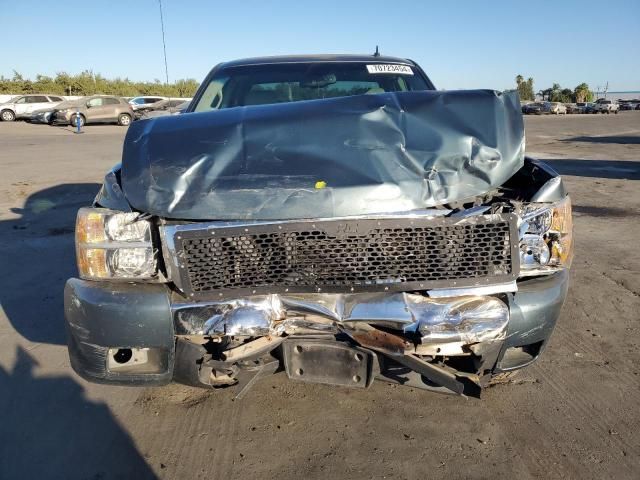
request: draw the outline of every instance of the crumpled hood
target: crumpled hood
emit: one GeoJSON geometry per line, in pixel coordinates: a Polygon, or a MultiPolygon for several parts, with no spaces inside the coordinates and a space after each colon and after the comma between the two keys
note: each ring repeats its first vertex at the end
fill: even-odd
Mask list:
{"type": "Polygon", "coordinates": [[[157,118],[133,123],[129,128],[123,150],[122,185],[127,199],[134,209],[163,217],[190,220],[255,220],[324,218],[410,211],[470,198],[500,186],[524,164],[524,129],[518,96],[515,92],[501,93],[489,90],[443,92],[435,91],[390,93],[237,108],[157,118]]]}

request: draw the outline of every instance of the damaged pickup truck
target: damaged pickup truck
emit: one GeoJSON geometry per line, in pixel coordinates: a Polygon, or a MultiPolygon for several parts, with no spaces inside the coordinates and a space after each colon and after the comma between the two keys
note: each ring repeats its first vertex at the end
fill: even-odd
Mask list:
{"type": "Polygon", "coordinates": [[[65,311],[71,365],[80,376],[95,382],[125,385],[161,385],[172,381],[209,388],[235,385],[239,396],[262,375],[284,370],[292,380],[365,388],[377,379],[435,391],[477,396],[491,382],[536,360],[547,344],[566,296],[572,251],[571,204],[560,177],[549,166],[525,156],[524,127],[517,93],[483,90],[437,92],[421,68],[410,60],[379,56],[309,56],[248,59],[217,65],[203,82],[185,114],[140,121],[130,125],[124,144],[122,163],[108,173],[92,207],[80,209],[75,230],[79,278],[68,279],[65,291],[65,311]]]}

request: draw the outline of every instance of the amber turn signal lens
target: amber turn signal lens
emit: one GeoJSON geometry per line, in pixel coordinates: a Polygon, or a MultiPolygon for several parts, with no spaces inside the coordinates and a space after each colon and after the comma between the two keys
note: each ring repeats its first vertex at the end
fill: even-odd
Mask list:
{"type": "Polygon", "coordinates": [[[105,228],[104,224],[105,216],[99,209],[89,208],[83,208],[78,211],[76,226],[76,244],[92,244],[104,242],[106,239],[105,228]]]}
{"type": "Polygon", "coordinates": [[[100,279],[112,277],[107,267],[107,251],[103,249],[81,248],[77,248],[77,262],[80,275],[84,278],[100,279]]]}
{"type": "Polygon", "coordinates": [[[572,209],[570,197],[568,195],[566,198],[554,206],[553,213],[553,218],[551,227],[551,231],[557,233],[557,238],[552,245],[552,261],[559,265],[566,267],[570,267],[573,255],[573,236],[572,209]]]}
{"type": "Polygon", "coordinates": [[[520,239],[520,267],[522,276],[550,274],[563,268],[570,268],[573,254],[573,231],[571,201],[567,195],[563,200],[555,203],[532,203],[525,206],[525,215],[523,221],[527,229],[520,239]],[[533,213],[526,216],[528,211],[533,213]]]}

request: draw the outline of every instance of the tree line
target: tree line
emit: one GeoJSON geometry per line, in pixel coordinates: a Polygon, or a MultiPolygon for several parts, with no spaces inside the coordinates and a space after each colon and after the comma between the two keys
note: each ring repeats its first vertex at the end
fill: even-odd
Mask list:
{"type": "MultiPolygon", "coordinates": [[[[593,95],[587,83],[581,83],[572,90],[568,88],[562,88],[558,83],[554,83],[551,88],[540,90],[537,94],[541,96],[543,101],[560,102],[564,103],[589,102],[593,100],[593,95]]],[[[515,79],[519,95],[521,100],[535,100],[535,95],[533,85],[534,82],[531,76],[525,81],[522,75],[517,75],[515,79]]]]}
{"type": "Polygon", "coordinates": [[[132,97],[140,95],[156,95],[170,97],[193,97],[200,83],[193,79],[181,79],[169,84],[163,84],[157,79],[152,82],[137,82],[124,78],[108,79],[99,74],[95,74],[90,69],[74,75],[59,71],[54,77],[43,75],[36,75],[34,80],[25,78],[15,70],[11,79],[0,75],[0,94],[16,94],[14,95],[37,93],[73,96],[85,96],[97,94],[112,95],[126,97],[132,97]]]}
{"type": "MultiPolygon", "coordinates": [[[[193,97],[200,83],[193,79],[181,79],[169,84],[162,84],[158,78],[151,82],[137,82],[124,78],[107,79],[100,74],[95,74],[88,69],[78,74],[74,75],[63,72],[59,72],[53,77],[37,74],[34,80],[25,78],[15,70],[11,79],[0,75],[0,94],[19,94],[41,93],[74,96],[86,96],[96,94],[102,94],[129,97],[141,95],[157,95],[169,97],[193,97]]],[[[588,102],[593,100],[593,94],[586,83],[581,83],[572,90],[568,88],[563,88],[555,82],[552,87],[537,92],[543,100],[566,103],[575,102],[588,102]]],[[[526,81],[522,75],[517,75],[515,79],[519,95],[521,100],[534,100],[536,94],[534,90],[534,79],[530,76],[526,81]]]]}

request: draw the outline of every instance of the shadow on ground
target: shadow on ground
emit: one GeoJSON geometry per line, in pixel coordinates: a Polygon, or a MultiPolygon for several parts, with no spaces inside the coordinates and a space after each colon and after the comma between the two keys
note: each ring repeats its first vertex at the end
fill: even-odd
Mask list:
{"type": "Polygon", "coordinates": [[[616,144],[634,144],[632,145],[640,144],[640,136],[578,136],[576,137],[568,138],[561,140],[564,142],[578,142],[593,143],[616,144]]]}
{"type": "Polygon", "coordinates": [[[85,398],[83,388],[69,376],[35,377],[33,371],[38,362],[26,351],[18,346],[16,360],[12,370],[6,370],[0,366],[0,410],[3,414],[0,423],[0,479],[109,479],[113,478],[132,479],[152,479],[157,477],[136,448],[130,437],[114,418],[105,404],[90,401],[85,398]]]}
{"type": "Polygon", "coordinates": [[[36,343],[66,344],[63,316],[63,291],[66,278],[77,275],[75,263],[74,228],[77,209],[90,204],[101,186],[95,183],[59,185],[33,193],[26,200],[22,208],[12,208],[13,212],[19,214],[19,218],[0,222],[0,263],[3,271],[0,280],[0,304],[14,329],[25,338],[36,343]]]}
{"type": "Polygon", "coordinates": [[[602,207],[586,205],[573,205],[572,210],[574,214],[595,217],[609,218],[610,219],[614,218],[637,217],[637,210],[614,207],[602,207]]]}
{"type": "Polygon", "coordinates": [[[562,175],[566,175],[598,178],[617,179],[640,180],[640,161],[624,161],[602,160],[570,159],[543,159],[544,162],[549,164],[552,168],[562,175]]]}

